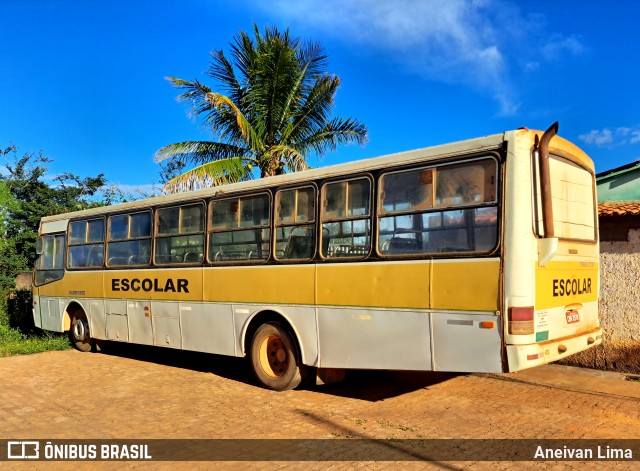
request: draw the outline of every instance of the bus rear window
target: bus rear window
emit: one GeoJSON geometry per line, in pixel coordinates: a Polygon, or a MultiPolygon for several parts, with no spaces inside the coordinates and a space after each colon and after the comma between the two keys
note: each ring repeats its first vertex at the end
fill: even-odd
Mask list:
{"type": "MultiPolygon", "coordinates": [[[[594,177],[590,172],[565,158],[550,154],[549,162],[550,168],[553,218],[555,237],[566,239],[596,241],[595,226],[594,177]]],[[[536,214],[536,226],[538,235],[544,238],[540,189],[538,183],[536,190],[537,209],[536,214]]]]}

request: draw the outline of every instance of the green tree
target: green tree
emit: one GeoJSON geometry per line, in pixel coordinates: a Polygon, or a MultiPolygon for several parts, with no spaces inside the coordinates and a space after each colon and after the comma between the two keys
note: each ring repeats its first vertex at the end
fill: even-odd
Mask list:
{"type": "Polygon", "coordinates": [[[16,146],[11,146],[1,151],[4,156],[13,154],[12,162],[6,162],[7,174],[0,177],[0,183],[4,186],[10,205],[4,209],[2,235],[12,244],[17,254],[26,258],[27,265],[26,269],[30,269],[35,257],[35,241],[41,217],[103,205],[103,202],[90,199],[107,183],[103,174],[93,177],[82,178],[70,173],[61,174],[54,178],[53,185],[43,181],[50,160],[41,153],[27,153],[18,159],[16,146]]]}
{"type": "Polygon", "coordinates": [[[217,141],[188,141],[169,145],[158,150],[155,155],[156,162],[164,162],[162,174],[165,181],[165,191],[173,192],[240,181],[252,178],[254,169],[258,169],[261,177],[306,169],[308,156],[313,153],[319,156],[336,149],[338,145],[356,142],[363,145],[367,138],[366,127],[354,119],[330,118],[336,92],[340,84],[339,78],[326,72],[327,57],[319,44],[291,37],[288,30],[281,32],[276,28],[267,27],[262,34],[254,24],[254,38],[241,31],[230,45],[230,60],[222,50],[213,51],[206,75],[215,80],[219,91],[215,91],[196,80],[190,81],[169,77],[169,81],[176,87],[184,91],[177,100],[191,102],[193,115],[200,118],[204,127],[209,130],[217,141]],[[197,167],[172,179],[177,174],[183,171],[189,164],[197,167]]]}
{"type": "Polygon", "coordinates": [[[7,324],[7,320],[16,314],[8,313],[6,302],[8,292],[14,288],[15,278],[18,273],[31,270],[36,257],[35,242],[41,217],[98,206],[118,200],[118,195],[113,192],[101,193],[106,182],[105,177],[101,174],[96,177],[81,178],[68,172],[56,177],[51,184],[43,180],[50,160],[41,153],[27,153],[18,158],[17,146],[11,145],[6,148],[0,148],[0,155],[4,158],[6,170],[0,177],[0,324],[7,324]]]}

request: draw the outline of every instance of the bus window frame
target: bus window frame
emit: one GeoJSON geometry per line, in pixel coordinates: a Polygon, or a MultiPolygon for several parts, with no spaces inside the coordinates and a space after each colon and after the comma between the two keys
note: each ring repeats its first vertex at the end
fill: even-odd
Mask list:
{"type": "Polygon", "coordinates": [[[169,205],[157,206],[153,208],[152,215],[152,253],[150,266],[166,268],[174,267],[195,266],[202,266],[206,258],[206,245],[207,209],[206,202],[199,198],[195,198],[197,199],[180,201],[169,205]],[[203,257],[201,261],[188,262],[160,263],[156,262],[156,251],[158,239],[198,235],[203,234],[203,257]],[[199,205],[203,208],[203,228],[202,232],[196,232],[182,233],[167,235],[158,235],[159,211],[167,209],[180,208],[199,205]]]}
{"type": "Polygon", "coordinates": [[[319,247],[319,236],[318,232],[320,215],[319,213],[320,193],[316,181],[308,181],[298,183],[300,184],[278,187],[273,192],[273,198],[272,221],[273,228],[272,247],[273,260],[280,264],[284,264],[307,263],[313,261],[317,257],[320,252],[319,247]],[[278,224],[277,219],[277,201],[278,193],[286,191],[306,189],[304,188],[311,188],[313,192],[314,209],[313,210],[313,220],[308,221],[304,225],[297,222],[290,222],[278,224]],[[314,247],[310,258],[279,258],[276,251],[277,239],[277,229],[281,227],[291,227],[303,226],[312,224],[314,236],[314,247]]]}
{"type": "Polygon", "coordinates": [[[105,230],[106,231],[105,266],[108,269],[116,269],[120,270],[128,268],[135,269],[142,269],[151,267],[153,264],[153,259],[155,243],[155,213],[152,206],[130,212],[125,212],[109,213],[107,216],[107,220],[105,230]],[[144,240],[149,239],[151,252],[148,263],[144,264],[139,264],[111,265],[108,259],[109,249],[108,245],[112,242],[126,242],[144,240]],[[111,226],[111,218],[122,216],[130,216],[128,217],[149,212],[150,218],[150,235],[147,237],[130,238],[118,240],[109,240],[109,234],[111,226]]]}
{"type": "Polygon", "coordinates": [[[65,270],[70,271],[104,270],[106,262],[105,260],[106,250],[106,218],[107,212],[99,216],[95,216],[83,217],[70,220],[67,226],[66,236],[65,270]],[[80,266],[73,267],[69,266],[69,259],[70,261],[69,252],[72,247],[76,247],[90,245],[97,245],[100,243],[89,243],[85,242],[80,244],[71,244],[71,225],[78,222],[84,222],[86,223],[98,220],[102,220],[103,222],[102,255],[102,263],[98,266],[90,266],[86,267],[80,266]]]}
{"type": "Polygon", "coordinates": [[[241,266],[252,265],[264,265],[273,260],[273,252],[272,243],[274,231],[274,196],[271,188],[259,188],[253,191],[248,191],[226,194],[209,199],[206,206],[205,245],[205,262],[210,266],[224,266],[237,265],[241,266]],[[211,234],[216,233],[236,232],[250,230],[254,229],[268,230],[270,239],[267,247],[268,253],[266,258],[262,259],[241,259],[215,260],[215,255],[209,250],[211,234]],[[267,207],[269,212],[268,221],[265,226],[245,227],[239,227],[231,229],[215,230],[212,228],[213,222],[212,212],[214,203],[229,200],[237,200],[254,197],[261,195],[267,195],[267,207]]]}
{"type": "Polygon", "coordinates": [[[458,156],[448,159],[440,159],[433,163],[427,162],[402,167],[387,171],[383,170],[377,176],[375,231],[375,254],[383,260],[424,259],[435,259],[485,257],[493,256],[500,250],[502,237],[502,190],[503,182],[502,165],[503,159],[498,151],[490,151],[466,156],[458,156]],[[404,216],[415,214],[441,213],[460,210],[486,208],[496,207],[496,244],[488,251],[459,251],[391,254],[383,253],[379,244],[380,232],[380,219],[400,215],[404,216]],[[419,170],[425,170],[468,163],[489,159],[493,160],[495,164],[495,195],[493,201],[480,203],[476,202],[453,205],[437,205],[435,195],[436,190],[437,172],[433,183],[432,190],[433,194],[431,207],[427,210],[421,209],[393,213],[393,212],[381,212],[381,199],[382,177],[386,175],[419,170]]]}
{"type": "Polygon", "coordinates": [[[374,252],[373,246],[376,229],[375,225],[376,217],[375,218],[374,197],[377,195],[376,180],[370,172],[344,175],[339,177],[323,180],[319,186],[318,196],[317,221],[317,250],[320,260],[331,263],[338,262],[344,262],[363,261],[371,257],[374,252]],[[355,181],[357,180],[367,180],[369,183],[369,211],[367,216],[363,217],[350,217],[323,219],[325,211],[324,206],[324,202],[325,186],[337,183],[355,181]],[[324,256],[322,249],[324,242],[324,236],[323,223],[354,221],[360,220],[369,222],[369,245],[368,250],[365,254],[338,256],[324,256]]]}

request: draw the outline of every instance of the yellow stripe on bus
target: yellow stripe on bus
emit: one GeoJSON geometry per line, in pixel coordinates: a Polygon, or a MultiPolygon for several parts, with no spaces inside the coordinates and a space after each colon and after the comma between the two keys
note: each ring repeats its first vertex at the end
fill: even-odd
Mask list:
{"type": "Polygon", "coordinates": [[[421,262],[399,262],[363,263],[346,265],[341,263],[318,265],[318,287],[317,302],[321,305],[356,306],[386,308],[406,308],[425,309],[429,307],[429,297],[430,261],[421,262]]]}
{"type": "Polygon", "coordinates": [[[45,296],[182,301],[227,302],[258,304],[324,305],[385,308],[429,309],[494,311],[498,309],[499,264],[497,260],[384,262],[346,264],[342,263],[251,267],[220,267],[189,269],[138,270],[94,272],[67,272],[62,280],[40,287],[40,295],[45,296]]]}
{"type": "Polygon", "coordinates": [[[432,309],[472,310],[479,311],[499,311],[499,289],[500,263],[498,259],[478,261],[468,261],[462,260],[452,262],[448,261],[434,262],[432,271],[431,304],[432,309]]]}
{"type": "Polygon", "coordinates": [[[103,297],[103,276],[104,272],[100,271],[96,272],[92,271],[85,271],[81,272],[66,272],[61,280],[50,283],[39,287],[38,295],[43,296],[78,298],[88,297],[99,298],[103,297]]]}
{"type": "Polygon", "coordinates": [[[584,303],[598,300],[598,264],[594,263],[584,264],[580,262],[552,262],[544,267],[536,267],[536,309],[544,309],[578,303],[584,303]]]}
{"type": "Polygon", "coordinates": [[[314,283],[315,265],[289,265],[287,266],[236,267],[215,267],[205,269],[203,274],[204,284],[204,301],[270,304],[294,304],[311,305],[314,301],[314,283]]]}
{"type": "Polygon", "coordinates": [[[499,260],[475,261],[460,260],[456,261],[387,262],[350,265],[318,265],[318,285],[322,287],[318,292],[318,305],[328,305],[363,306],[389,308],[437,309],[456,310],[484,310],[493,311],[498,310],[499,260]]]}

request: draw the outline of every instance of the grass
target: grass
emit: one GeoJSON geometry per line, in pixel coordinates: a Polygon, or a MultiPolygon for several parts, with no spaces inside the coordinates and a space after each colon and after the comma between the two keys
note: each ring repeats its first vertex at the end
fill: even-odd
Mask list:
{"type": "Polygon", "coordinates": [[[31,354],[54,350],[66,350],[71,348],[67,335],[59,334],[44,333],[40,335],[28,335],[22,334],[19,330],[0,324],[0,358],[16,355],[31,354]]]}

